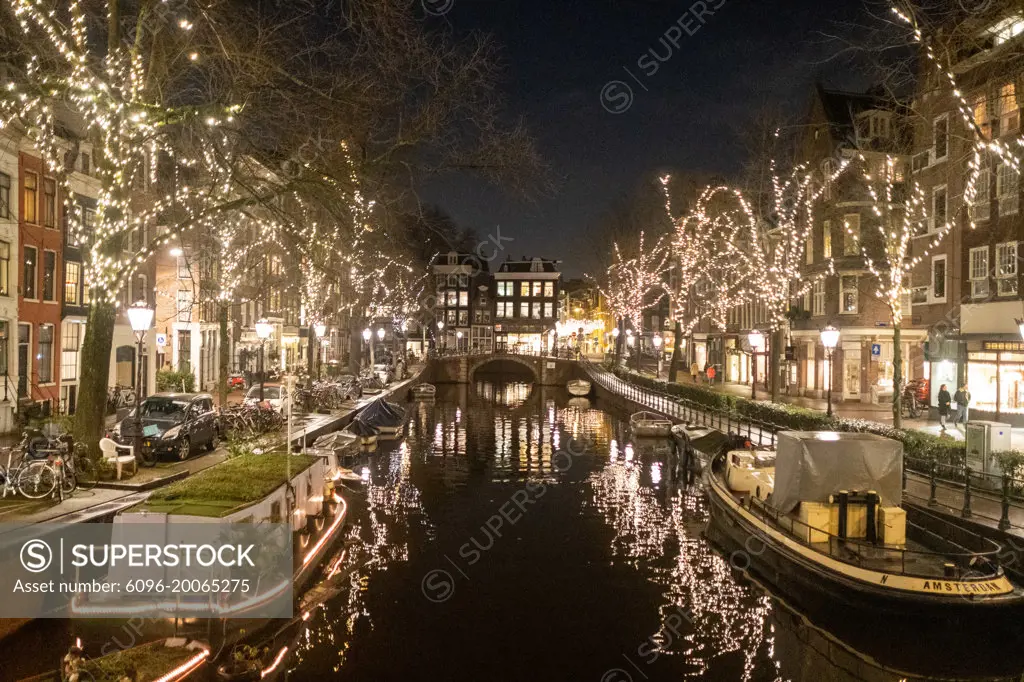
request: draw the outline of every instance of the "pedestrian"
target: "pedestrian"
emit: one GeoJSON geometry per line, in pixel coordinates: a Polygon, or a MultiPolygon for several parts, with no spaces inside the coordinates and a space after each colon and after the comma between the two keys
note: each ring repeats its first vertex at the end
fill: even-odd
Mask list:
{"type": "Polygon", "coordinates": [[[943,432],[946,430],[946,420],[950,412],[951,397],[946,384],[941,384],[938,396],[938,407],[940,427],[943,432]]]}
{"type": "Polygon", "coordinates": [[[959,429],[960,424],[966,425],[968,418],[968,410],[971,396],[965,384],[960,386],[953,396],[953,400],[957,405],[957,412],[954,421],[954,426],[959,429]]]}
{"type": "Polygon", "coordinates": [[[690,367],[690,371],[693,382],[697,384],[700,372],[700,367],[697,362],[693,362],[690,367]]]}

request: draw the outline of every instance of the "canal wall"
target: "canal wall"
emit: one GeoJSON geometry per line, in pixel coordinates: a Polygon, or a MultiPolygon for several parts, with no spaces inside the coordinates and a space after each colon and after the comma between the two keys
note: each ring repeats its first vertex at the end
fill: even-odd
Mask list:
{"type": "Polygon", "coordinates": [[[511,354],[482,354],[430,359],[420,380],[436,384],[467,384],[471,382],[478,371],[494,372],[505,369],[529,373],[537,385],[548,386],[563,386],[572,379],[585,379],[589,378],[576,361],[546,357],[523,356],[511,354]]]}

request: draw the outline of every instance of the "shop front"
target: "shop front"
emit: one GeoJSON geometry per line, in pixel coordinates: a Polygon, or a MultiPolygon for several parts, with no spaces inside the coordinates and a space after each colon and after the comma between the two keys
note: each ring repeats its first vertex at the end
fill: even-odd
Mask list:
{"type": "MultiPolygon", "coordinates": [[[[997,419],[1005,419],[1015,424],[1024,424],[1024,341],[1001,341],[980,341],[981,350],[973,350],[980,342],[968,342],[967,384],[971,397],[972,416],[981,418],[985,415],[990,415],[997,419]]],[[[951,393],[955,390],[955,382],[947,382],[951,393]]]]}

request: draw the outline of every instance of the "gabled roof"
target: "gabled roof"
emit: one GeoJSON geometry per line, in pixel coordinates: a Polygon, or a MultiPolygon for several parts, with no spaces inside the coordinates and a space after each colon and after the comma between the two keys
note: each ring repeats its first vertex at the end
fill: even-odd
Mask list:
{"type": "Polygon", "coordinates": [[[500,265],[498,272],[518,273],[541,272],[554,273],[559,272],[558,265],[560,261],[535,257],[533,258],[524,258],[521,260],[507,260],[500,265]]]}

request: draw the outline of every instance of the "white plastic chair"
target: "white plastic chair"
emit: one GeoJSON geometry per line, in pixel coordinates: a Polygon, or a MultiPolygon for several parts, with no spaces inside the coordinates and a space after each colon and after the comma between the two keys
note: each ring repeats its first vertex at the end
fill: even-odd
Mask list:
{"type": "Polygon", "coordinates": [[[122,476],[122,464],[129,463],[135,466],[134,447],[130,446],[121,445],[109,438],[104,437],[99,441],[99,446],[106,460],[115,463],[116,467],[116,477],[119,481],[122,476]],[[122,455],[118,454],[118,450],[124,450],[128,451],[128,455],[122,455]]]}

